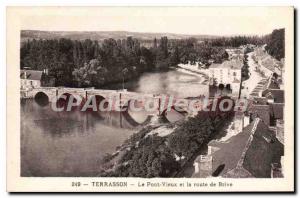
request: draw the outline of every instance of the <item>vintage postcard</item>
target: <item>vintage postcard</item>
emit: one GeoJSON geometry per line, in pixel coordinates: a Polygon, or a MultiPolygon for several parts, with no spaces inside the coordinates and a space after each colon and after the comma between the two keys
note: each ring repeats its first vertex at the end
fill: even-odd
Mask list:
{"type": "Polygon", "coordinates": [[[7,7],[7,191],[12,192],[254,192],[267,191],[294,192],[294,7],[7,7]]]}

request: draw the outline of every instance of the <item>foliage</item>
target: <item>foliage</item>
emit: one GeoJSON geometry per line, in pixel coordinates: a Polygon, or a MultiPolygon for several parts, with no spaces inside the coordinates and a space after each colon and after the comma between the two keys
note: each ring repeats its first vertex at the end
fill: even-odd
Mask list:
{"type": "MultiPolygon", "coordinates": [[[[216,109],[216,111],[211,110],[212,106],[209,106],[210,111],[206,112],[200,112],[196,117],[190,117],[187,121],[183,122],[180,126],[176,128],[174,132],[168,137],[168,144],[172,151],[179,156],[184,156],[188,158],[195,154],[214,134],[222,128],[227,121],[232,117],[232,111],[223,112],[219,109],[216,109]]],[[[229,99],[226,97],[221,98],[216,102],[218,107],[220,103],[223,99],[229,99]]]]}
{"type": "Polygon", "coordinates": [[[265,38],[264,37],[252,36],[234,36],[232,37],[223,37],[210,40],[212,41],[208,41],[212,46],[233,47],[238,47],[242,45],[251,44],[256,45],[260,45],[264,44],[265,40],[265,38]]]}
{"type": "Polygon", "coordinates": [[[130,151],[129,151],[122,157],[121,162],[126,164],[117,168],[112,175],[115,176],[138,177],[167,177],[171,174],[178,169],[179,164],[176,161],[171,151],[165,143],[165,138],[154,135],[150,135],[142,139],[139,143],[137,147],[132,147],[130,151]]]}
{"type": "Polygon", "coordinates": [[[93,59],[87,64],[88,63],[84,63],[84,66],[77,69],[76,67],[72,73],[74,77],[74,79],[79,87],[87,86],[91,86],[95,84],[101,84],[104,82],[107,71],[107,69],[101,66],[100,67],[100,63],[97,59],[93,59]]]}
{"type": "Polygon", "coordinates": [[[277,59],[280,60],[280,59],[285,57],[285,29],[275,29],[267,38],[267,44],[266,49],[270,55],[271,55],[277,59]]]}
{"type": "Polygon", "coordinates": [[[202,145],[209,137],[212,134],[214,130],[212,123],[213,120],[209,117],[205,119],[201,119],[198,115],[197,117],[191,118],[190,118],[180,126],[172,133],[168,139],[168,143],[170,148],[179,156],[184,156],[188,157],[192,156],[195,152],[199,150],[202,145]]]}
{"type": "Polygon", "coordinates": [[[139,41],[130,37],[120,40],[108,39],[100,42],[87,39],[87,40],[82,41],[66,39],[52,40],[29,40],[21,45],[21,68],[30,68],[36,70],[48,69],[50,76],[54,77],[56,81],[56,86],[92,86],[99,87],[106,83],[121,82],[123,78],[122,70],[125,68],[129,71],[125,76],[125,80],[133,78],[146,71],[154,69],[154,56],[150,50],[144,47],[141,47],[139,41]]]}
{"type": "Polygon", "coordinates": [[[246,54],[245,53],[244,63],[242,69],[241,73],[242,71],[242,81],[244,81],[248,79],[249,79],[249,67],[247,59],[248,55],[246,54]]]}
{"type": "MultiPolygon", "coordinates": [[[[224,125],[231,117],[231,112],[221,112],[218,108],[216,112],[210,112],[201,113],[194,117],[191,117],[187,120],[179,123],[178,125],[171,134],[165,137],[161,137],[156,135],[146,135],[150,132],[156,128],[156,127],[149,126],[144,128],[140,131],[132,136],[127,142],[130,146],[129,148],[121,158],[119,162],[120,165],[113,171],[102,174],[103,176],[126,177],[170,177],[177,173],[181,166],[203,147],[224,125]],[[179,156],[185,156],[184,161],[176,161],[175,154],[179,156]]],[[[223,98],[218,101],[219,104],[223,98]]]]}
{"type": "Polygon", "coordinates": [[[41,40],[29,40],[23,43],[21,47],[21,68],[30,68],[34,70],[39,70],[48,69],[50,76],[54,78],[57,86],[81,87],[92,86],[97,88],[109,83],[122,82],[124,76],[124,81],[137,77],[144,72],[155,70],[166,70],[180,63],[187,63],[189,62],[193,64],[197,61],[207,64],[210,59],[216,62],[221,62],[229,57],[223,47],[214,47],[210,44],[198,42],[195,38],[176,40],[170,40],[166,37],[162,37],[160,40],[154,39],[152,47],[148,48],[140,45],[140,41],[129,36],[127,39],[106,39],[102,41],[94,41],[87,39],[82,41],[78,40],[63,39],[41,40]],[[125,75],[124,69],[128,70],[125,75]]]}
{"type": "Polygon", "coordinates": [[[48,69],[50,77],[54,78],[57,86],[83,87],[88,86],[93,86],[97,88],[109,83],[122,82],[124,76],[125,81],[135,78],[147,71],[158,70],[166,70],[180,63],[189,63],[194,64],[199,61],[203,65],[207,66],[212,62],[220,63],[229,58],[225,50],[227,47],[236,47],[246,44],[253,44],[258,45],[267,43],[267,51],[276,58],[280,59],[284,57],[284,29],[279,30],[274,30],[271,35],[263,37],[248,37],[244,36],[224,37],[201,41],[194,38],[184,39],[175,39],[171,40],[166,37],[158,39],[154,39],[152,47],[147,48],[141,45],[139,40],[131,37],[124,39],[106,39],[102,41],[93,41],[89,39],[83,40],[58,39],[44,40],[29,40],[23,43],[21,47],[21,68],[30,68],[34,70],[39,70],[48,69]],[[124,69],[128,70],[124,75],[124,69]]]}

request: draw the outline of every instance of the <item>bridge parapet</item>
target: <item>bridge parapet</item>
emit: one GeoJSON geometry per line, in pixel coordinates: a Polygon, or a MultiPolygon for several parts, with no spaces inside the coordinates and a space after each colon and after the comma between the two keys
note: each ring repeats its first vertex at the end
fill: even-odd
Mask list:
{"type": "MultiPolygon", "coordinates": [[[[90,88],[77,88],[55,87],[41,87],[33,89],[28,92],[31,98],[34,98],[37,93],[42,92],[47,95],[50,101],[54,101],[53,99],[57,98],[64,94],[70,94],[75,97],[80,96],[83,100],[87,100],[91,96],[99,95],[108,100],[113,98],[118,100],[121,107],[128,106],[130,101],[134,101],[136,104],[149,107],[158,111],[158,114],[162,113],[169,105],[173,106],[177,99],[175,98],[173,99],[172,104],[169,104],[169,96],[162,94],[156,94],[140,93],[121,90],[106,90],[90,88]],[[164,98],[166,100],[163,102],[164,98]]],[[[188,104],[193,100],[189,99],[181,99],[179,100],[185,100],[188,104]]],[[[189,111],[185,106],[181,109],[184,111],[189,111]]]]}

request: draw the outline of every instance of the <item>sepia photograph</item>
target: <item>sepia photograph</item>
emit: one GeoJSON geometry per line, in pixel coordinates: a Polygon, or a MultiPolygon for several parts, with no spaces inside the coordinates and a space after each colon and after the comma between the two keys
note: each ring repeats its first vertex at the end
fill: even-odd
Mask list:
{"type": "MultiPolygon", "coordinates": [[[[36,186],[12,184],[15,176],[25,183],[50,180],[52,184],[43,188],[55,192],[55,182],[51,178],[66,182],[70,191],[85,191],[85,186],[93,191],[106,191],[115,187],[118,191],[238,191],[239,181],[257,183],[256,179],[264,179],[275,184],[261,191],[293,190],[294,159],[293,96],[294,92],[293,7],[104,7],[7,7],[7,23],[12,22],[7,29],[8,79],[13,79],[12,89],[7,90],[8,98],[7,108],[15,111],[8,121],[8,144],[8,159],[14,165],[8,169],[12,171],[10,189],[35,191],[36,186]],[[204,186],[213,186],[215,179],[217,187],[207,190],[204,186]]],[[[251,191],[256,188],[241,184],[240,191],[251,191]]]]}

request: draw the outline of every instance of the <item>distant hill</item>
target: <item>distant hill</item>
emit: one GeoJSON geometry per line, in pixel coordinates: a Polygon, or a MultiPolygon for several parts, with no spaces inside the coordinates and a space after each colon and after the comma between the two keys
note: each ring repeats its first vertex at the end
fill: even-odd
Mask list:
{"type": "Polygon", "coordinates": [[[167,36],[170,39],[184,39],[192,37],[197,39],[199,40],[215,38],[219,37],[220,36],[206,35],[190,35],[184,34],[162,33],[142,33],[138,32],[118,31],[50,31],[28,30],[22,30],[21,33],[21,42],[23,41],[35,39],[53,39],[66,38],[74,40],[83,40],[87,39],[96,40],[100,41],[109,38],[118,39],[122,39],[131,36],[138,39],[145,40],[152,40],[155,38],[159,38],[163,36],[167,36]]]}

